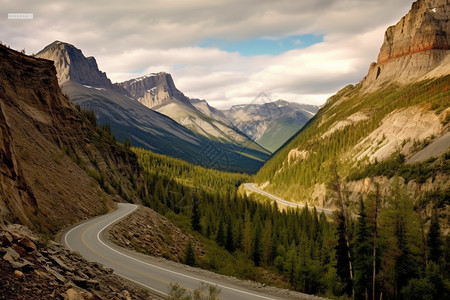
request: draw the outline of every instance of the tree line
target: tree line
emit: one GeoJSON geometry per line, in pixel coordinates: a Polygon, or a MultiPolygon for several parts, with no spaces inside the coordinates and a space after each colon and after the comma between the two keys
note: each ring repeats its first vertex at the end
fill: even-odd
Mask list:
{"type": "MultiPolygon", "coordinates": [[[[329,188],[340,207],[331,219],[311,208],[280,210],[275,203],[259,200],[236,191],[241,183],[249,179],[247,175],[220,172],[203,168],[141,149],[132,148],[137,154],[143,170],[148,196],[143,198],[146,204],[165,216],[175,216],[179,224],[186,224],[185,229],[198,234],[212,242],[246,264],[250,262],[252,268],[263,268],[282,276],[292,289],[306,293],[337,297],[361,299],[445,299],[449,295],[449,237],[443,235],[440,228],[438,208],[447,205],[439,193],[432,193],[416,201],[409,196],[399,183],[394,184],[389,196],[384,197],[378,192],[368,194],[361,198],[356,218],[352,217],[337,169],[333,178],[329,183],[329,188]],[[431,217],[426,215],[424,206],[435,208],[431,217]],[[432,200],[437,196],[439,201],[432,200]]],[[[188,248],[190,265],[198,261],[188,248]]],[[[214,270],[214,264],[209,262],[210,269],[214,270]]]]}

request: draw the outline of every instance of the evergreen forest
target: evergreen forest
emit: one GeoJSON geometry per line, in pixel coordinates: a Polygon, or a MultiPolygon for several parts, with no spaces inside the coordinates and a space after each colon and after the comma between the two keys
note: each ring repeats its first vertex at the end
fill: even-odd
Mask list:
{"type": "Polygon", "coordinates": [[[203,244],[206,250],[203,255],[195,255],[190,242],[186,251],[186,263],[224,274],[257,281],[291,289],[305,293],[343,299],[448,299],[450,295],[450,239],[441,227],[439,212],[448,204],[449,194],[445,191],[434,191],[412,200],[399,180],[395,180],[387,197],[378,191],[364,195],[360,200],[357,211],[350,211],[337,166],[328,171],[333,175],[328,184],[329,193],[339,202],[333,215],[318,214],[314,208],[280,209],[276,204],[255,195],[247,195],[237,188],[244,182],[250,182],[252,178],[245,174],[229,173],[204,168],[138,148],[131,148],[137,155],[142,168],[145,182],[139,193],[145,204],[168,218],[203,244]],[[431,214],[426,212],[431,208],[431,214]]]}

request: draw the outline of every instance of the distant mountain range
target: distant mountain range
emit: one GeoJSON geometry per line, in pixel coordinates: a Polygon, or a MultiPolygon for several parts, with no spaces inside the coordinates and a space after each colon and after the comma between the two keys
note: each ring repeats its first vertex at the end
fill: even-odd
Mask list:
{"type": "Polygon", "coordinates": [[[227,110],[222,111],[225,116],[239,129],[259,144],[269,150],[275,152],[279,148],[305,125],[319,110],[319,106],[293,103],[282,100],[260,104],[250,104],[236,105],[227,110]]]}
{"type": "MultiPolygon", "coordinates": [[[[176,88],[170,75],[165,73],[153,74],[113,85],[104,72],[100,71],[94,57],[85,57],[81,51],[71,44],[55,41],[36,54],[36,57],[53,60],[57,71],[58,82],[63,92],[69,96],[73,103],[85,109],[92,109],[96,114],[98,123],[102,124],[109,123],[113,134],[120,140],[130,139],[133,145],[146,148],[158,153],[165,154],[208,167],[240,172],[256,172],[271,153],[260,146],[243,134],[224,118],[214,118],[213,109],[204,104],[202,109],[210,109],[205,114],[201,109],[197,109],[186,96],[176,88]]],[[[192,100],[196,105],[203,106],[192,100]]]]}
{"type": "Polygon", "coordinates": [[[232,144],[237,145],[267,154],[269,152],[257,144],[251,139],[237,129],[221,112],[209,106],[207,102],[194,99],[190,99],[177,89],[170,74],[161,72],[156,74],[150,74],[139,78],[133,79],[117,84],[117,86],[126,90],[133,98],[147,107],[169,117],[198,135],[213,141],[217,141],[226,144],[232,144]]]}

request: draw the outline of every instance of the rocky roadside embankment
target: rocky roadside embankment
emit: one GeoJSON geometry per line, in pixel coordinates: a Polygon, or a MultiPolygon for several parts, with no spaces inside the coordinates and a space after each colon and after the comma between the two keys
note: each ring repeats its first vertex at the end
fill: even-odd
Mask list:
{"type": "Polygon", "coordinates": [[[141,206],[136,212],[116,224],[110,229],[108,238],[116,244],[122,247],[158,257],[161,257],[178,262],[183,262],[189,240],[191,240],[196,256],[199,257],[205,254],[204,250],[195,239],[195,238],[182,232],[181,229],[165,218],[149,208],[141,206]]]}
{"type": "Polygon", "coordinates": [[[58,243],[50,241],[47,246],[39,247],[40,239],[25,226],[14,224],[0,226],[0,299],[53,299],[76,300],[117,299],[123,300],[138,299],[149,299],[153,298],[149,292],[133,285],[129,282],[114,274],[112,269],[105,268],[100,264],[87,261],[77,253],[68,250],[58,243]]]}

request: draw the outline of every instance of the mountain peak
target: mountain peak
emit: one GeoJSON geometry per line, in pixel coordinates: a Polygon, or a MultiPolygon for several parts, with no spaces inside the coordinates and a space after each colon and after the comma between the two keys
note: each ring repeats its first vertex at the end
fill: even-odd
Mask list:
{"type": "Polygon", "coordinates": [[[57,70],[59,84],[62,85],[68,81],[73,81],[85,85],[96,87],[110,88],[113,87],[112,83],[107,77],[105,73],[100,71],[94,57],[85,57],[81,50],[77,48],[73,45],[65,42],[55,41],[36,54],[36,57],[42,58],[54,61],[55,66],[57,70]]]}
{"type": "Polygon", "coordinates": [[[442,76],[449,73],[450,53],[450,22],[448,22],[450,15],[450,0],[418,0],[412,4],[411,10],[395,25],[390,27],[386,30],[383,43],[378,56],[377,63],[372,63],[367,76],[363,79],[363,84],[366,88],[375,89],[379,87],[386,82],[408,83],[421,78],[429,78],[442,76]]]}
{"type": "Polygon", "coordinates": [[[171,102],[174,98],[182,102],[190,107],[192,106],[188,98],[180,91],[176,88],[171,74],[164,72],[159,72],[157,73],[151,73],[140,77],[116,84],[128,92],[130,96],[139,101],[148,107],[151,108],[171,102]]]}
{"type": "Polygon", "coordinates": [[[413,3],[412,7],[409,13],[405,16],[395,25],[388,28],[385,34],[384,42],[380,51],[377,62],[381,63],[408,55],[431,50],[450,50],[450,23],[448,22],[449,16],[449,0],[420,0],[413,3]]]}

